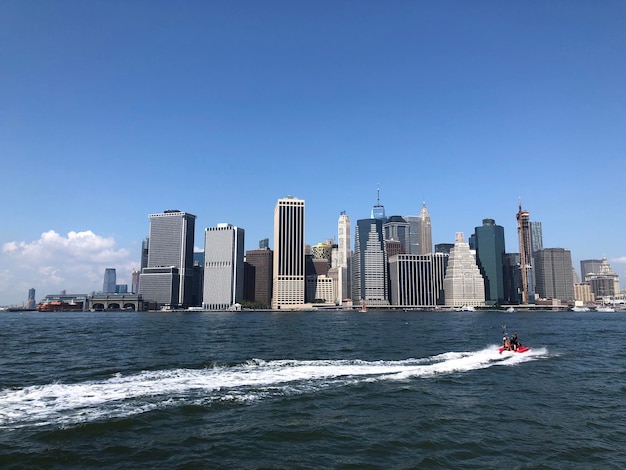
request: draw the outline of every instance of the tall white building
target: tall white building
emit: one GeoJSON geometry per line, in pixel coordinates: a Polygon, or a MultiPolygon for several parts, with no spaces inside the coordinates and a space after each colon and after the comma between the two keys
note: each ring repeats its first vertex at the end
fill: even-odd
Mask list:
{"type": "Polygon", "coordinates": [[[204,276],[203,291],[203,308],[207,310],[227,310],[243,300],[244,294],[244,229],[228,224],[218,224],[216,228],[205,228],[204,276]]]}
{"type": "Polygon", "coordinates": [[[425,201],[418,217],[417,232],[418,254],[423,255],[429,254],[433,252],[432,247],[432,232],[430,215],[426,206],[425,201]]]}
{"type": "Polygon", "coordinates": [[[464,236],[463,232],[457,232],[456,234],[454,247],[450,251],[444,282],[445,301],[446,305],[454,307],[471,306],[485,306],[485,295],[484,280],[477,265],[475,255],[470,249],[468,243],[464,241],[464,236]]]}
{"type": "Polygon", "coordinates": [[[305,201],[290,196],[278,200],[274,214],[274,246],[273,269],[273,290],[272,309],[289,308],[297,308],[305,303],[305,201]]]}
{"type": "Polygon", "coordinates": [[[351,245],[351,225],[349,216],[344,211],[339,215],[338,226],[338,237],[337,260],[337,303],[341,305],[344,299],[351,298],[351,245]]]}

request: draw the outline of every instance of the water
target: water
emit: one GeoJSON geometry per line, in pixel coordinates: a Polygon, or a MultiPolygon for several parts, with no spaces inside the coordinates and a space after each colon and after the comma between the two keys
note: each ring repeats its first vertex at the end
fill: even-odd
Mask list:
{"type": "Polygon", "coordinates": [[[626,315],[618,313],[440,313],[424,312],[312,313],[49,313],[1,313],[0,318],[0,466],[8,468],[374,468],[495,468],[626,468],[626,349],[623,345],[626,315]],[[529,353],[500,355],[497,350],[503,323],[532,349],[529,353]]]}

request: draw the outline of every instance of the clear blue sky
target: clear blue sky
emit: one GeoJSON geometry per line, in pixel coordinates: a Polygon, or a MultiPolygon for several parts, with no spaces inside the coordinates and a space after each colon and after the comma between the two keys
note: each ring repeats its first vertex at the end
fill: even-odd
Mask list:
{"type": "Polygon", "coordinates": [[[607,257],[618,274],[626,280],[625,206],[626,145],[626,3],[622,1],[270,1],[4,1],[0,3],[0,150],[2,211],[0,237],[0,304],[23,302],[29,286],[37,288],[37,299],[61,289],[82,293],[101,289],[104,267],[118,268],[118,282],[130,282],[130,269],[139,265],[140,243],[149,231],[148,214],[176,208],[197,215],[196,247],[203,248],[203,229],[225,221],[246,229],[246,249],[256,248],[259,238],[271,238],[275,200],[290,194],[306,200],[306,239],[311,245],[336,236],[338,215],[344,209],[353,220],[369,217],[379,183],[387,215],[417,215],[424,200],[431,213],[434,243],[453,242],[457,230],[468,236],[487,217],[505,227],[507,251],[518,251],[515,218],[520,196],[532,219],[543,223],[544,246],[571,249],[576,269],[580,259],[607,257]]]}

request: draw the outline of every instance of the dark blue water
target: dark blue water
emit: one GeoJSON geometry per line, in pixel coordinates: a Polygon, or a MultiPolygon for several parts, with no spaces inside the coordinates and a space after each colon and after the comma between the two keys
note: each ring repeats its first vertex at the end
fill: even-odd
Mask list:
{"type": "Polygon", "coordinates": [[[626,467],[626,315],[618,313],[431,313],[427,312],[311,313],[47,313],[1,313],[0,318],[0,466],[8,468],[426,468],[490,468],[601,469],[626,467]],[[529,353],[500,355],[497,351],[503,323],[532,349],[529,353]]]}

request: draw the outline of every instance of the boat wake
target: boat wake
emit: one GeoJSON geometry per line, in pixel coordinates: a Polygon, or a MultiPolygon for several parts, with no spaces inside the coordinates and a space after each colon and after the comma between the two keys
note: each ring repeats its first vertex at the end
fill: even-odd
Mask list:
{"type": "Polygon", "coordinates": [[[28,426],[69,426],[106,419],[122,418],[154,410],[183,405],[207,406],[217,402],[248,402],[270,397],[297,395],[315,392],[330,387],[344,386],[366,382],[405,380],[471,371],[497,366],[510,366],[547,357],[546,348],[533,349],[523,354],[500,354],[496,345],[475,352],[450,352],[426,358],[394,361],[335,360],[281,360],[267,361],[256,359],[234,366],[217,366],[201,369],[181,369],[146,371],[130,375],[117,374],[104,380],[68,384],[58,383],[0,390],[0,429],[12,429],[28,426]]]}

